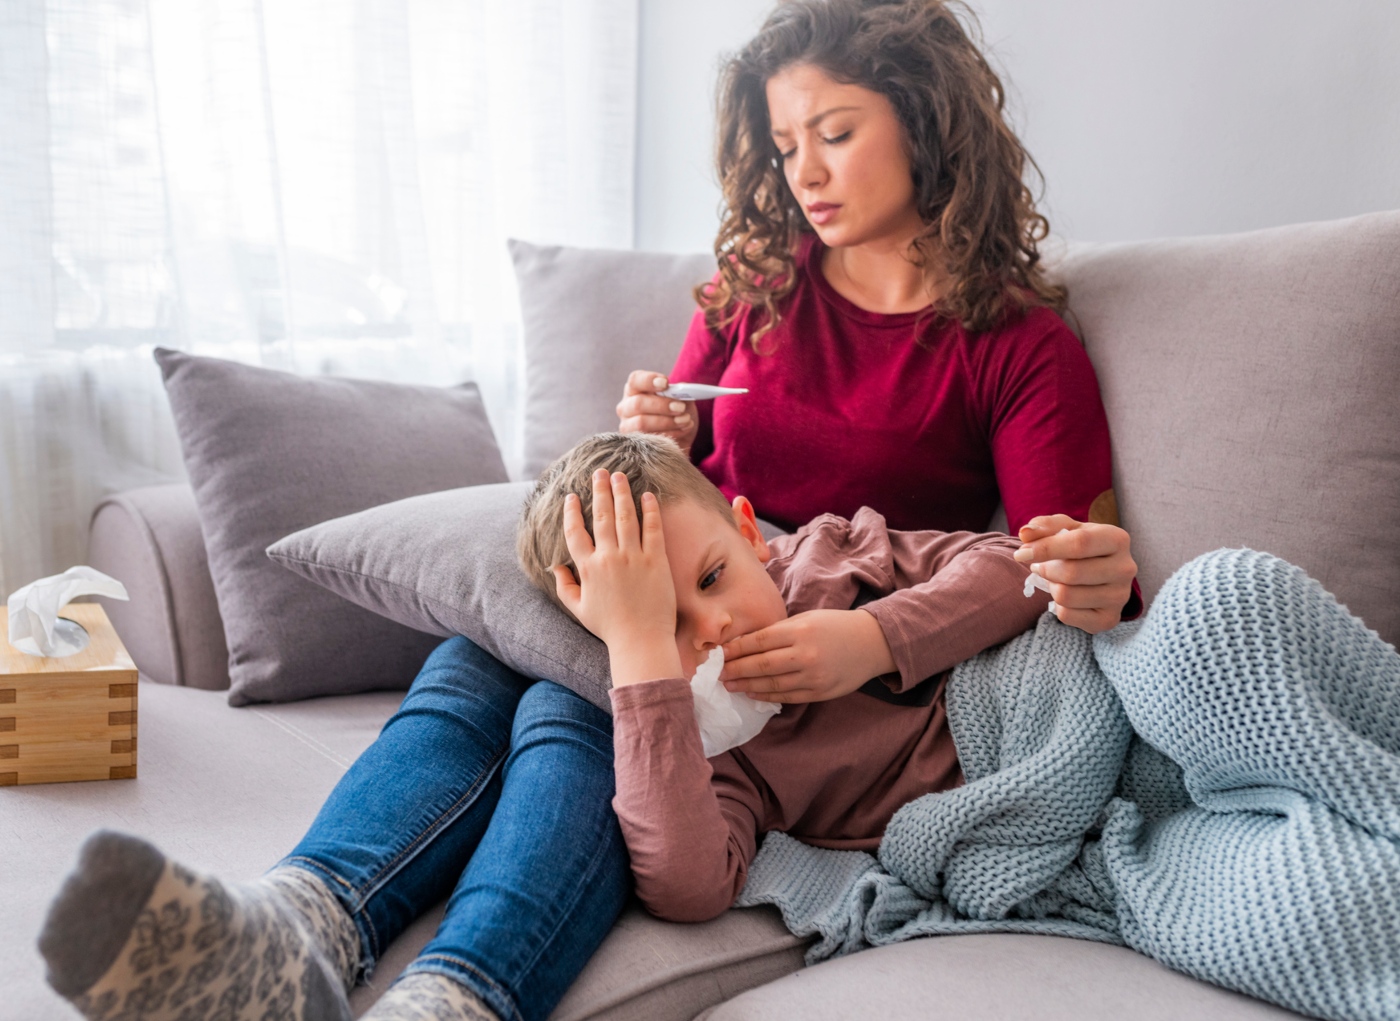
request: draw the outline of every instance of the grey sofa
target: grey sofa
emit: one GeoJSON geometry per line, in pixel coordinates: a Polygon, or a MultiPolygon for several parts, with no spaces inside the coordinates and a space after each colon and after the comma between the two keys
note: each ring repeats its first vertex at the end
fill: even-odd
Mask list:
{"type": "MultiPolygon", "coordinates": [[[[1400,335],[1400,212],[1235,236],[1068,249],[1056,269],[1070,286],[1072,319],[1099,371],[1114,437],[1116,486],[1148,599],[1177,565],[1208,549],[1247,544],[1303,565],[1392,644],[1400,633],[1400,335]]],[[[93,516],[90,563],[126,581],[133,600],[107,608],[141,671],[139,778],[131,781],[0,789],[0,861],[4,861],[0,1018],[70,1017],[72,1013],[44,984],[34,940],[46,904],[86,831],[108,825],[148,836],[181,860],[231,878],[256,876],[295,843],[328,791],[399,703],[398,693],[366,694],[234,709],[224,703],[226,649],[189,487],[172,485],[120,493],[105,500],[93,516]]],[[[769,909],[736,910],[701,926],[664,923],[630,908],[555,1013],[557,1019],[741,1020],[810,1018],[1227,1019],[1298,1017],[1286,1010],[1195,981],[1126,949],[1051,937],[997,935],[926,939],[803,968],[803,946],[769,909]]],[[[549,295],[528,282],[599,273],[611,283],[610,303],[657,309],[655,324],[683,326],[688,298],[675,283],[698,264],[637,255],[518,247],[527,325],[550,317],[549,295]]],[[[619,381],[625,367],[666,367],[676,332],[651,349],[611,351],[616,324],[600,324],[592,348],[552,352],[546,369],[538,328],[531,352],[531,393],[575,372],[619,381]]],[[[352,1003],[363,1011],[430,936],[437,917],[429,916],[401,937],[352,1003]]],[[[574,409],[559,436],[526,438],[531,453],[607,424],[614,388],[574,409]]]]}

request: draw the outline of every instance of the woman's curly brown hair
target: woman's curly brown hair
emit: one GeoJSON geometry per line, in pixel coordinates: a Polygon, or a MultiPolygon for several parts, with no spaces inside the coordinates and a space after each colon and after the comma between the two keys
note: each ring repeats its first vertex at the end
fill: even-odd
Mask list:
{"type": "Polygon", "coordinates": [[[811,228],[786,182],[778,150],[771,136],[765,84],[782,69],[802,63],[817,67],[837,81],[862,86],[887,97],[904,128],[918,210],[926,228],[914,241],[911,257],[930,276],[939,269],[945,284],[933,308],[936,315],[978,333],[994,328],[1010,314],[1038,304],[1063,309],[1066,291],[1045,279],[1037,246],[1049,230],[1023,175],[1038,168],[1003,118],[1004,87],[973,39],[975,16],[957,0],[784,0],[768,18],[760,31],[725,67],[720,82],[717,162],[726,209],[715,245],[720,277],[694,292],[712,330],[731,324],[745,304],[765,312],[753,345],[780,321],[779,305],[795,285],[794,247],[811,228]]]}

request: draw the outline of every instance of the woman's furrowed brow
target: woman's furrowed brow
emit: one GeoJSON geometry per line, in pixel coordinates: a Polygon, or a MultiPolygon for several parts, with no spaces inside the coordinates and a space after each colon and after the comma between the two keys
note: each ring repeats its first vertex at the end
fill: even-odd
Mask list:
{"type": "MultiPolygon", "coordinates": [[[[859,111],[862,107],[851,105],[832,107],[813,116],[804,122],[803,127],[809,129],[816,127],[823,119],[835,113],[844,112],[859,111]]],[[[790,136],[791,132],[785,128],[773,128],[770,133],[774,137],[785,137],[790,136]]]]}

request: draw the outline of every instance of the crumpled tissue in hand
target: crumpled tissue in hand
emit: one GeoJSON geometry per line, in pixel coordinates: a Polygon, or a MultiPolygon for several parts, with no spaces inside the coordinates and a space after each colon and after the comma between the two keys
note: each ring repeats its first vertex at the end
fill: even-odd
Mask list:
{"type": "Polygon", "coordinates": [[[705,661],[699,665],[690,683],[693,695],[695,716],[700,731],[705,758],[710,758],[748,742],[760,732],[771,717],[781,711],[781,704],[758,701],[745,694],[728,691],[719,680],[724,663],[723,650],[716,646],[705,661]]]}
{"type": "MultiPolygon", "coordinates": [[[[1033,595],[1034,591],[1038,589],[1047,593],[1051,593],[1051,585],[1047,580],[1035,572],[1031,572],[1026,579],[1023,589],[1024,597],[1029,598],[1033,595]]],[[[1055,613],[1057,609],[1056,603],[1052,600],[1047,607],[1047,612],[1055,613]]]]}
{"type": "Polygon", "coordinates": [[[13,648],[30,655],[49,657],[67,656],[82,649],[57,627],[60,609],[75,598],[84,595],[95,595],[122,600],[129,599],[124,584],[88,566],[75,566],[61,574],[37,580],[15,591],[8,597],[8,639],[13,648]]]}

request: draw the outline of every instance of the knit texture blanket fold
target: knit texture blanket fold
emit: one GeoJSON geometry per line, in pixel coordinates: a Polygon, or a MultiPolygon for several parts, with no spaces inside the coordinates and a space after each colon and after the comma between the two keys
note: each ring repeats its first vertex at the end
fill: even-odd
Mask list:
{"type": "Polygon", "coordinates": [[[737,904],[775,903],[793,933],[816,937],[808,962],[920,936],[978,932],[1042,933],[1125,944],[1189,975],[1311,1015],[1342,1021],[1400,1020],[1400,655],[1298,568],[1253,550],[1221,550],[1190,562],[1168,581],[1145,617],[1093,638],[1046,615],[1033,631],[958,666],[948,689],[948,720],[967,781],[961,788],[918,798],[896,813],[875,856],[813,848],[778,832],[767,836],[737,904]]]}

